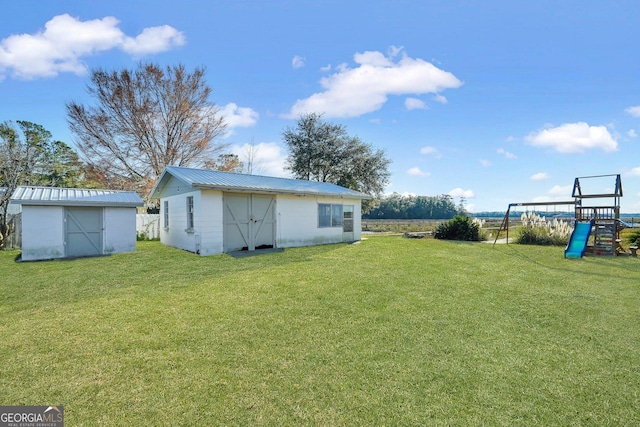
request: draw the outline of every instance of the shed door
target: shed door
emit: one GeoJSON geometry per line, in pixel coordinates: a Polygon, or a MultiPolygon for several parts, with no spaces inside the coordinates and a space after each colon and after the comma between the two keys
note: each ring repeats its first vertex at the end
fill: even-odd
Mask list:
{"type": "Polygon", "coordinates": [[[343,242],[352,242],[354,239],[354,205],[343,205],[343,242]]]}
{"type": "Polygon", "coordinates": [[[81,256],[102,255],[103,213],[103,208],[75,207],[65,209],[66,239],[65,237],[66,253],[67,257],[81,256]]]}
{"type": "Polygon", "coordinates": [[[258,248],[275,247],[275,219],[274,212],[275,200],[273,196],[253,194],[233,194],[225,193],[224,198],[224,248],[226,252],[237,250],[248,250],[252,251],[258,248]]]}

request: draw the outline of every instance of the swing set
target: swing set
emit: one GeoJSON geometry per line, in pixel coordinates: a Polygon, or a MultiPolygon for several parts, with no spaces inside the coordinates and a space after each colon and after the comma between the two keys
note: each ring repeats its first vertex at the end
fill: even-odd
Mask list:
{"type": "Polygon", "coordinates": [[[575,207],[576,202],[574,200],[570,201],[565,201],[543,202],[530,202],[512,203],[508,205],[508,208],[497,234],[494,244],[495,245],[500,236],[500,234],[504,229],[506,232],[506,239],[507,245],[509,242],[509,221],[512,208],[521,207],[529,208],[527,207],[546,206],[544,207],[563,205],[570,205],[575,207]]]}
{"type": "Polygon", "coordinates": [[[515,207],[556,206],[560,205],[573,206],[574,214],[574,230],[565,251],[565,258],[578,258],[584,255],[614,255],[627,254],[621,245],[620,232],[629,225],[620,219],[620,199],[623,195],[620,174],[614,175],[600,175],[575,178],[572,194],[573,201],[535,202],[510,203],[493,245],[495,245],[503,229],[506,231],[507,245],[509,241],[509,220],[511,209],[515,207]],[[602,192],[594,191],[593,185],[602,179],[615,177],[615,184],[612,192],[602,192]]]}

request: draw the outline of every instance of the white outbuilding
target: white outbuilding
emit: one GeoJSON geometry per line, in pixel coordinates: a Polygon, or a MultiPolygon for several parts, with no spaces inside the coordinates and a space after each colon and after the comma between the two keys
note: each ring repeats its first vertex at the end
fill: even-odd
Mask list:
{"type": "Polygon", "coordinates": [[[361,240],[361,203],[363,199],[370,199],[368,195],[329,183],[233,173],[169,166],[165,170],[151,192],[151,198],[160,199],[161,243],[203,255],[207,255],[244,250],[252,251],[263,248],[281,248],[356,241],[361,240]]]}
{"type": "Polygon", "coordinates": [[[123,191],[22,186],[15,189],[11,202],[22,206],[22,250],[21,259],[25,261],[105,255],[121,252],[135,252],[136,240],[136,208],[143,205],[142,199],[134,192],[123,191]]]}

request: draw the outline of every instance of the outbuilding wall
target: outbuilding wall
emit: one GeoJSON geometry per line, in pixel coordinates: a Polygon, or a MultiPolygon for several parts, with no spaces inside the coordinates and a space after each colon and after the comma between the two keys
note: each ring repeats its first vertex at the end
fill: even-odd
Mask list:
{"type": "Polygon", "coordinates": [[[136,208],[124,208],[108,207],[104,209],[104,254],[127,252],[134,252],[136,248],[136,208]]]}
{"type": "Polygon", "coordinates": [[[223,252],[223,213],[224,209],[223,202],[223,195],[222,191],[214,190],[202,190],[199,202],[194,206],[196,215],[195,221],[199,231],[200,251],[200,255],[209,255],[223,252]]]}
{"type": "Polygon", "coordinates": [[[64,234],[64,207],[60,206],[36,206],[22,205],[22,251],[21,258],[24,261],[63,258],[65,257],[64,234]]]}
{"type": "Polygon", "coordinates": [[[186,192],[162,198],[160,205],[160,219],[161,223],[160,236],[162,243],[178,248],[203,255],[209,255],[223,252],[223,224],[222,215],[223,211],[222,198],[222,192],[215,190],[202,190],[186,192]],[[191,230],[187,228],[187,199],[192,195],[194,202],[194,226],[191,230]],[[165,227],[165,201],[169,203],[169,226],[165,227]]]}
{"type": "MultiPolygon", "coordinates": [[[[26,261],[66,258],[65,237],[65,206],[50,206],[22,205],[22,249],[21,260],[26,261]]],[[[106,208],[97,208],[103,211],[103,234],[102,238],[104,255],[115,253],[136,251],[136,233],[135,222],[136,208],[128,207],[110,207],[106,208]]]]}
{"type": "Polygon", "coordinates": [[[316,197],[288,195],[278,195],[276,204],[277,212],[277,246],[281,248],[305,246],[344,242],[343,227],[318,227],[318,207],[319,203],[349,205],[354,206],[354,230],[353,241],[361,240],[361,199],[350,199],[323,197],[316,197]]]}
{"type": "MultiPolygon", "coordinates": [[[[173,194],[162,198],[160,204],[160,240],[164,244],[203,255],[218,254],[224,252],[224,192],[217,190],[188,190],[185,188],[177,194],[173,194]],[[194,198],[194,229],[187,229],[187,200],[190,196],[194,198]],[[165,202],[169,203],[169,226],[165,227],[165,202]]],[[[349,241],[361,240],[361,200],[325,197],[288,195],[276,195],[276,226],[275,247],[282,248],[346,242],[342,227],[318,227],[318,207],[319,203],[350,205],[354,207],[354,232],[349,241]]]]}

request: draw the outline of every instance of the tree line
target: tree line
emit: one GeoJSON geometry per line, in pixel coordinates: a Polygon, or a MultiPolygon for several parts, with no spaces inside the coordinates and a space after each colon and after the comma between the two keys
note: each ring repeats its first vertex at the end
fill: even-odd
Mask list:
{"type": "Polygon", "coordinates": [[[463,202],[456,206],[452,197],[448,195],[428,196],[406,195],[401,195],[397,193],[383,197],[379,200],[377,206],[373,207],[369,212],[363,215],[363,218],[370,219],[449,219],[453,218],[457,215],[465,215],[466,212],[463,206],[463,202]]]}

